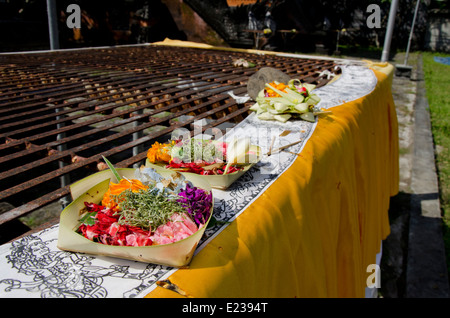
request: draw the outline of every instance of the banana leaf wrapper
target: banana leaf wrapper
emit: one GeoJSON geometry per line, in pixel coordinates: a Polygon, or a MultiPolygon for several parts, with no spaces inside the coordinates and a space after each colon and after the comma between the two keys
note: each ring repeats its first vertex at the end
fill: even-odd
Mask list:
{"type": "MultiPolygon", "coordinates": [[[[79,219],[80,210],[84,208],[84,202],[100,203],[109,186],[110,180],[117,181],[109,168],[85,178],[71,185],[71,193],[73,200],[61,213],[60,220],[57,247],[62,250],[105,256],[114,257],[180,268],[188,266],[192,259],[197,246],[212,216],[214,203],[212,202],[210,217],[204,225],[196,232],[190,236],[182,240],[168,244],[138,247],[132,246],[113,246],[91,241],[76,232],[80,224],[79,219]]],[[[185,175],[186,179],[192,182],[193,185],[206,191],[211,192],[211,187],[205,179],[197,175],[185,175]]],[[[122,177],[133,178],[135,169],[129,168],[118,168],[117,170],[122,177]]],[[[167,172],[158,172],[165,178],[170,177],[173,171],[167,172]]]]}

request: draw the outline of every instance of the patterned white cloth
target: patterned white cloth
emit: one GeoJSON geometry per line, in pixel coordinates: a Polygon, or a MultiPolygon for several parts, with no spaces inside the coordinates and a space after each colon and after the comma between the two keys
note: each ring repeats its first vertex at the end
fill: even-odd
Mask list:
{"type": "MultiPolygon", "coordinates": [[[[84,298],[97,297],[143,297],[156,287],[156,282],[167,278],[178,269],[114,258],[62,251],[57,248],[58,224],[35,234],[0,246],[0,297],[80,297],[84,298]]],[[[290,147],[288,152],[279,152],[270,156],[266,156],[257,164],[225,191],[213,189],[215,201],[213,217],[223,222],[207,229],[197,249],[196,254],[228,225],[226,223],[236,218],[284,172],[290,167],[315,129],[317,124],[299,120],[285,123],[262,121],[252,114],[225,135],[226,140],[234,136],[242,137],[249,136],[253,144],[260,146],[265,155],[269,149],[275,136],[273,149],[301,140],[301,142],[290,147]],[[280,134],[288,130],[292,132],[280,138],[280,134]]],[[[367,95],[375,88],[377,80],[373,72],[366,67],[359,65],[342,65],[342,74],[338,80],[314,91],[321,99],[318,107],[328,109],[367,95]]]]}

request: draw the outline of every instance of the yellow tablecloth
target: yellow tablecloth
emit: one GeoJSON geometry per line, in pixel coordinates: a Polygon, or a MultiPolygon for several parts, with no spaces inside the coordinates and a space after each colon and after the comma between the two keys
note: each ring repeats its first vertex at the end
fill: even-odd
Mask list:
{"type": "Polygon", "coordinates": [[[388,217],[389,199],[398,192],[399,171],[398,162],[398,137],[397,120],[389,76],[373,67],[379,83],[371,93],[354,101],[332,108],[332,114],[319,119],[316,129],[293,165],[284,173],[248,208],[195,256],[188,269],[179,269],[169,277],[170,282],[179,288],[181,294],[159,286],[146,297],[364,297],[367,277],[373,272],[367,272],[367,266],[376,262],[375,258],[380,248],[380,243],[390,232],[388,217]]]}

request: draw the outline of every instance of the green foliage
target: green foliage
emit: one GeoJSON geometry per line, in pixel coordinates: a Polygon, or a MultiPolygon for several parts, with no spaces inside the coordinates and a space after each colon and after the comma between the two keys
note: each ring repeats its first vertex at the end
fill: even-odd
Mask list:
{"type": "Polygon", "coordinates": [[[80,223],[91,226],[95,224],[95,217],[97,213],[96,211],[92,212],[89,212],[84,215],[80,220],[80,223]]]}
{"type": "Polygon", "coordinates": [[[102,156],[105,162],[111,170],[115,177],[116,177],[118,183],[119,181],[120,183],[121,178],[117,171],[110,161],[108,160],[103,156],[102,156]]]}
{"type": "Polygon", "coordinates": [[[181,214],[185,212],[183,205],[172,198],[150,191],[141,190],[138,192],[134,192],[128,189],[116,197],[120,210],[116,213],[120,216],[118,223],[139,227],[146,230],[156,230],[159,226],[168,222],[173,214],[177,213],[181,214]]]}
{"type": "Polygon", "coordinates": [[[429,7],[433,9],[439,9],[443,10],[448,9],[450,8],[450,5],[448,0],[431,0],[430,3],[429,7]]]}

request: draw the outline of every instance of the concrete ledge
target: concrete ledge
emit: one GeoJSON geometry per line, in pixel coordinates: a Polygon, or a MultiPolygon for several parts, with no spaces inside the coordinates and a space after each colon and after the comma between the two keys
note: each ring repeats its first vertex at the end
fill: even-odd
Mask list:
{"type": "Polygon", "coordinates": [[[414,141],[413,162],[411,186],[412,190],[411,201],[411,210],[409,228],[407,268],[406,273],[406,298],[450,298],[450,293],[443,236],[443,224],[440,207],[438,182],[435,163],[434,150],[429,111],[429,107],[426,97],[423,79],[423,69],[422,60],[419,58],[417,73],[418,83],[417,96],[415,106],[415,118],[414,141]]]}

